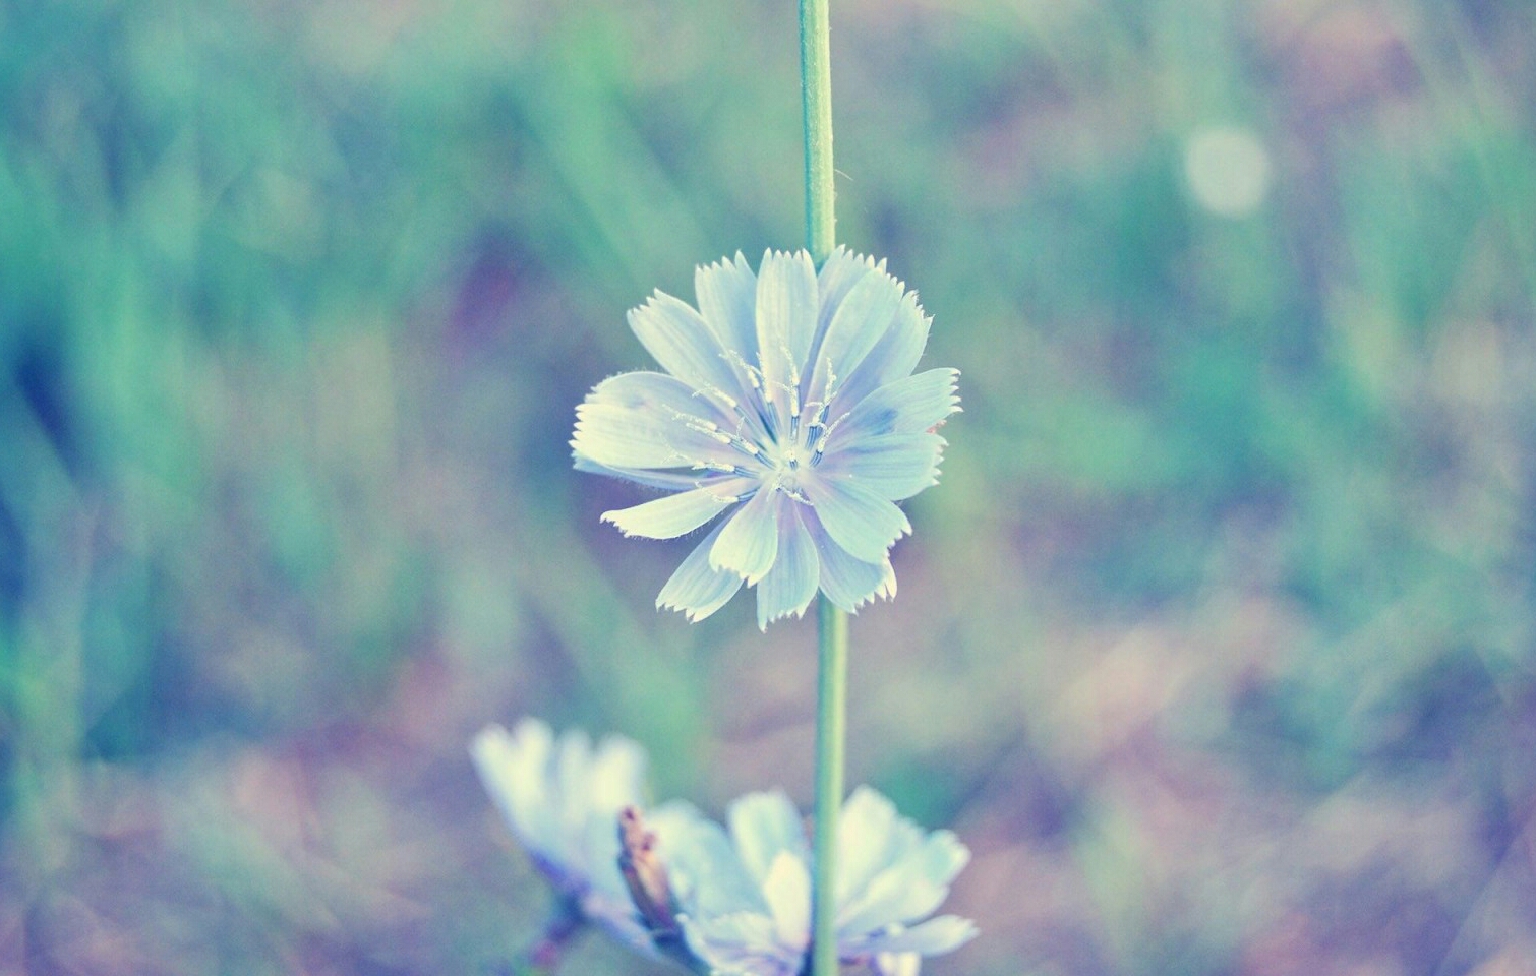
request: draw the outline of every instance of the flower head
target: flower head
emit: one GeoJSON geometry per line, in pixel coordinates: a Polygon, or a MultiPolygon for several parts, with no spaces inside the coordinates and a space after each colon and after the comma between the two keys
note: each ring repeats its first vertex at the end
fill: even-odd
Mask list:
{"type": "Polygon", "coordinates": [[[756,276],[742,255],[696,270],[697,309],[660,291],[629,315],[631,328],[665,372],[626,372],[597,384],[580,407],[572,445],[577,468],[632,480],[674,494],[602,515],[627,535],[664,539],[686,535],[729,511],[665,584],[656,603],[700,620],[723,606],[744,584],[757,588],[759,624],[804,611],[819,591],[847,611],[896,591],[888,550],[911,526],[896,503],[935,483],[944,442],[934,429],[958,408],[955,369],[936,369],[912,375],[927,342],[930,322],[915,297],[873,260],[838,249],[818,272],[808,253],[767,253],[756,276]]]}
{"type": "MultiPolygon", "coordinates": [[[[650,822],[657,833],[689,951],[712,971],[731,976],[798,976],[805,964],[811,935],[811,853],[801,818],[787,798],[777,793],[753,793],[733,803],[728,814],[729,833],[699,815],[681,816],[676,806],[650,822]]],[[[972,922],[951,915],[929,918],[947,896],[949,883],[968,860],[968,850],[947,830],[928,834],[898,814],[888,799],[863,786],[853,792],[841,809],[838,832],[839,868],[836,883],[836,936],[840,963],[866,965],[879,976],[917,976],[922,957],[950,952],[976,934],[972,922]]]]}
{"type": "Polygon", "coordinates": [[[620,810],[641,802],[646,759],[643,749],[631,740],[613,735],[602,740],[594,750],[585,732],[569,730],[557,739],[545,723],[526,717],[510,733],[499,725],[489,725],[476,735],[470,750],[481,781],[516,836],[567,907],[585,919],[601,925],[633,947],[648,951],[650,940],[637,915],[616,861],[621,847],[615,829],[620,810]]]}

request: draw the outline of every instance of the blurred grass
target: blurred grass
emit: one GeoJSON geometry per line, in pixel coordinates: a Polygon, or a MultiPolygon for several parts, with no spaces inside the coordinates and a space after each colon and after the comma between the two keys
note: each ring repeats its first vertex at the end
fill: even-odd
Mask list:
{"type": "MultiPolygon", "coordinates": [[[[694,264],[801,240],[798,95],[791,5],[428,2],[52,2],[0,10],[0,972],[480,972],[537,931],[543,894],[472,781],[463,746],[480,723],[528,714],[637,736],[653,751],[658,798],[685,793],[716,809],[737,792],[778,783],[810,799],[810,628],[789,624],[760,636],[739,605],[694,628],[650,608],[681,547],[622,543],[595,518],[635,493],[568,470],[571,409],[596,379],[646,362],[622,315],[654,287],[689,297],[694,264]]],[[[1531,9],[1517,1],[1183,0],[1154,3],[848,2],[833,12],[841,241],[888,258],[937,318],[929,361],[961,367],[966,412],[952,423],[944,486],[911,504],[917,535],[896,549],[901,598],[855,620],[850,778],[874,782],[929,826],[954,825],[976,853],[953,898],[985,936],[933,971],[979,973],[1504,973],[1536,969],[1532,500],[1536,176],[1531,9]],[[1261,192],[1234,212],[1211,206],[1256,164],[1196,165],[1210,133],[1258,150],[1261,192]]],[[[593,942],[569,971],[631,972],[632,962],[593,942]]]]}

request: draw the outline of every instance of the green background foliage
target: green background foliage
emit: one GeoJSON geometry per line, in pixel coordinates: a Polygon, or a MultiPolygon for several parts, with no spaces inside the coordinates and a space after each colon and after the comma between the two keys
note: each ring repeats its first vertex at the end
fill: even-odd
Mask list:
{"type": "MultiPolygon", "coordinates": [[[[686,794],[714,812],[737,793],[778,784],[810,803],[814,659],[810,622],[755,629],[748,599],[693,627],[651,603],[689,543],[625,542],[596,518],[644,493],[568,469],[573,407],[597,379],[648,363],[623,318],[653,287],[690,298],[695,264],[803,240],[794,4],[480,0],[60,0],[0,6],[0,973],[476,973],[509,958],[538,933],[546,896],[475,783],[464,746],[481,724],[529,715],[634,736],[652,751],[657,799],[686,794]]],[[[1536,15],[1520,0],[847,1],[832,9],[840,239],[917,287],[936,322],[927,362],[960,367],[965,411],[950,423],[944,484],[908,506],[917,533],[894,550],[901,596],[854,619],[849,781],[875,784],[927,827],[953,826],[975,853],[951,899],[984,933],[934,974],[1500,974],[1536,970],[1536,607],[1531,514],[1536,486],[1536,60],[1536,15]]],[[[567,972],[651,972],[595,938],[578,947],[567,972]]]]}

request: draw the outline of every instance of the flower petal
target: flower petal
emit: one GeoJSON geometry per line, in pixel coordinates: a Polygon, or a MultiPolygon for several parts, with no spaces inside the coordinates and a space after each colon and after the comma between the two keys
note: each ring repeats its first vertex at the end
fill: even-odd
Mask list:
{"type": "Polygon", "coordinates": [[[921,969],[921,956],[915,953],[881,953],[876,955],[871,964],[874,976],[919,976],[921,969]]]}
{"type": "Polygon", "coordinates": [[[830,453],[863,437],[892,433],[917,433],[931,430],[959,409],[959,397],[955,394],[959,371],[948,368],[938,368],[898,379],[875,390],[842,418],[829,436],[826,451],[830,453]]]}
{"type": "Polygon", "coordinates": [[[947,885],[970,860],[970,852],[951,831],[941,830],[930,834],[898,861],[896,867],[913,875],[919,875],[947,885]]]}
{"type": "Polygon", "coordinates": [[[650,470],[622,467],[611,467],[600,464],[580,454],[575,454],[573,466],[575,470],[621,479],[667,491],[681,491],[693,489],[699,482],[698,472],[692,470],[680,472],[661,470],[650,470]]]}
{"type": "Polygon", "coordinates": [[[871,257],[853,254],[844,246],[839,245],[823,264],[818,274],[819,311],[818,334],[824,333],[836,311],[853,286],[878,265],[871,257]]]}
{"type": "Polygon", "coordinates": [[[701,392],[710,395],[728,410],[742,391],[735,372],[727,362],[721,342],[699,312],[681,300],[658,291],[643,305],[629,311],[629,322],[637,337],[656,361],[669,373],[701,392]]]}
{"type": "Polygon", "coordinates": [[[851,793],[840,809],[838,827],[838,842],[839,858],[836,875],[836,904],[843,905],[854,892],[860,891],[876,873],[890,863],[895,830],[901,819],[891,801],[871,788],[860,786],[851,793]]]}
{"type": "Polygon", "coordinates": [[[776,395],[776,384],[795,383],[806,365],[817,324],[818,302],[816,270],[807,251],[791,253],[771,252],[765,254],[759,273],[755,311],[760,364],[771,395],[776,395]]]}
{"type": "MultiPolygon", "coordinates": [[[[816,335],[812,345],[812,351],[819,349],[833,317],[852,287],[865,277],[876,265],[872,258],[853,254],[845,247],[839,245],[823,264],[818,272],[818,315],[816,335]]],[[[809,360],[814,367],[817,356],[809,360]]]]}
{"type": "Polygon", "coordinates": [[[919,917],[936,909],[948,894],[948,887],[923,878],[910,878],[894,871],[886,871],[876,876],[854,902],[842,907],[844,916],[839,922],[839,931],[851,939],[862,933],[871,933],[910,918],[919,917]]]}
{"type": "Polygon", "coordinates": [[[711,567],[709,555],[722,530],[723,524],[712,530],[673,573],[656,599],[656,608],[676,610],[684,613],[690,622],[696,622],[709,616],[722,607],[743,585],[743,576],[733,571],[711,567]]]}
{"type": "Polygon", "coordinates": [[[732,465],[741,457],[726,444],[686,421],[599,403],[585,403],[577,409],[577,423],[571,444],[575,453],[609,468],[702,468],[708,464],[732,465]]]}
{"type": "Polygon", "coordinates": [[[471,755],[481,782],[504,818],[525,844],[545,841],[548,832],[537,813],[545,807],[545,775],[554,744],[554,735],[547,725],[532,718],[521,721],[512,734],[500,725],[488,725],[477,734],[471,745],[471,755]]]}
{"type": "Polygon", "coordinates": [[[800,510],[805,507],[796,503],[782,506],[780,517],[778,552],[772,567],[757,585],[758,620],[760,628],[765,630],[768,623],[788,615],[802,615],[817,594],[820,568],[815,542],[803,522],[800,510]]]}
{"type": "Polygon", "coordinates": [[[809,943],[811,903],[811,876],[804,861],[786,851],[781,851],[772,862],[762,884],[762,891],[774,921],[777,938],[780,944],[786,947],[805,946],[809,943]]]}
{"type": "Polygon", "coordinates": [[[902,536],[910,532],[910,522],[894,503],[862,485],[844,480],[816,477],[803,479],[803,489],[815,508],[821,524],[830,538],[855,558],[865,562],[878,563],[883,562],[891,545],[902,536]]]}
{"type": "Polygon", "coordinates": [[[729,446],[730,437],[720,429],[725,418],[711,402],[695,395],[687,384],[664,374],[643,371],[617,375],[597,385],[577,410],[577,424],[571,444],[577,457],[608,468],[679,468],[712,462],[732,466],[746,456],[729,446]]]}
{"type": "Polygon", "coordinates": [[[728,355],[732,354],[744,363],[755,363],[759,352],[755,318],[757,278],[742,253],[738,251],[732,260],[723,259],[715,264],[697,267],[695,278],[695,289],[700,311],[728,355]]]}
{"type": "Polygon", "coordinates": [[[727,976],[798,976],[803,963],[804,951],[794,952],[778,945],[772,920],[765,914],[737,913],[728,915],[700,919],[684,916],[679,918],[690,950],[714,972],[727,976]]]}
{"type": "Polygon", "coordinates": [[[920,360],[928,338],[931,319],[925,315],[914,292],[907,292],[885,334],[855,370],[847,376],[834,403],[834,417],[839,410],[846,410],[880,387],[910,374],[920,360]]]}
{"type": "Polygon", "coordinates": [[[772,566],[777,555],[779,508],[784,501],[781,493],[763,487],[726,521],[709,554],[710,567],[734,571],[744,577],[749,585],[756,585],[772,566]]]}
{"type": "Polygon", "coordinates": [[[675,376],[651,370],[637,370],[614,375],[598,383],[585,398],[587,403],[601,403],[639,412],[653,413],[670,416],[676,413],[692,414],[716,422],[724,422],[728,415],[719,411],[715,404],[700,397],[695,386],[675,376]]]}
{"type": "Polygon", "coordinates": [[[701,917],[709,917],[740,912],[764,912],[767,908],[760,885],[743,867],[723,829],[684,801],[671,801],[646,812],[646,824],[658,837],[660,855],[667,868],[674,895],[687,913],[701,917]]]}
{"type": "Polygon", "coordinates": [[[896,580],[889,559],[885,557],[876,563],[857,560],[834,542],[826,533],[814,511],[805,515],[808,527],[817,541],[820,564],[820,589],[834,605],[852,614],[876,597],[893,598],[896,592],[896,580]]]}
{"type": "Polygon", "coordinates": [[[637,743],[620,735],[607,735],[599,742],[592,756],[587,776],[590,784],[590,804],[592,809],[600,811],[616,811],[635,802],[642,795],[647,763],[646,751],[637,743]]]}
{"type": "Polygon", "coordinates": [[[907,292],[876,355],[872,352],[870,364],[878,387],[910,374],[919,362],[928,342],[932,319],[926,315],[915,292],[907,292]]]}
{"type": "Polygon", "coordinates": [[[852,375],[888,330],[903,298],[902,285],[882,270],[872,269],[852,286],[835,310],[814,358],[811,383],[806,394],[808,403],[823,400],[830,383],[834,385],[842,378],[852,375]]]}
{"type": "Polygon", "coordinates": [[[915,434],[897,433],[863,438],[835,453],[828,453],[819,468],[819,473],[832,480],[854,482],[885,498],[896,501],[908,498],[937,483],[940,462],[945,441],[938,434],[924,432],[915,434]]]}
{"type": "MultiPolygon", "coordinates": [[[[851,950],[856,944],[859,952],[898,953],[916,953],[928,956],[944,954],[954,950],[977,935],[977,927],[970,920],[947,914],[908,928],[897,927],[894,931],[873,934],[848,941],[847,946],[851,950]]],[[[845,946],[844,940],[839,939],[840,950],[845,946]]]]}
{"type": "Polygon", "coordinates": [[[718,479],[698,488],[649,501],[632,507],[604,512],[601,521],[612,524],[627,536],[637,536],[654,539],[669,539],[688,534],[708,522],[726,508],[740,501],[740,496],[751,490],[756,483],[755,479],[737,478],[718,479]]]}
{"type": "Polygon", "coordinates": [[[838,925],[840,932],[851,934],[875,931],[893,923],[903,923],[923,916],[935,910],[947,896],[949,882],[969,858],[969,853],[949,831],[940,831],[927,837],[917,850],[873,877],[863,891],[847,903],[840,906],[838,925]]]}
{"type": "Polygon", "coordinates": [[[733,802],[728,811],[729,832],[744,866],[750,874],[761,882],[780,853],[787,852],[803,860],[809,860],[808,845],[798,812],[781,791],[749,793],[733,802]]]}
{"type": "Polygon", "coordinates": [[[584,821],[586,813],[591,809],[588,771],[590,766],[591,742],[584,730],[576,729],[568,731],[559,738],[554,756],[553,773],[556,792],[561,801],[561,816],[566,825],[584,821]]]}

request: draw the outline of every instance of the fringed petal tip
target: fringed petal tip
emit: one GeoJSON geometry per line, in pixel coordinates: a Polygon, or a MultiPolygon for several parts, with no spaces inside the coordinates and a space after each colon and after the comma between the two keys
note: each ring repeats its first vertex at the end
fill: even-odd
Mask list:
{"type": "Polygon", "coordinates": [[[751,483],[745,479],[726,479],[711,486],[670,494],[632,507],[602,512],[601,521],[613,525],[627,537],[641,537],[653,539],[673,539],[689,534],[716,517],[719,513],[737,502],[740,498],[734,493],[750,487],[751,483]]]}
{"type": "Polygon", "coordinates": [[[709,553],[723,526],[717,526],[694,549],[667,581],[656,600],[657,608],[683,612],[690,622],[698,622],[713,614],[741,589],[743,580],[740,574],[712,568],[709,564],[709,553]]]}
{"type": "MultiPolygon", "coordinates": [[[[906,291],[904,283],[890,275],[887,269],[888,259],[857,253],[853,251],[845,245],[838,245],[820,267],[825,267],[830,264],[850,264],[881,273],[889,277],[897,286],[906,291]]],[[[769,248],[764,251],[764,261],[771,259],[797,258],[801,255],[810,255],[804,248],[792,251],[769,248]]],[[[732,259],[723,257],[705,268],[720,265],[728,265],[732,259]]],[[[739,250],[734,254],[734,260],[739,263],[745,260],[743,252],[739,250]]]]}
{"type": "Polygon", "coordinates": [[[614,525],[625,538],[634,538],[637,534],[625,526],[623,515],[624,510],[611,510],[601,513],[600,518],[601,523],[614,525]]]}
{"type": "Polygon", "coordinates": [[[873,604],[877,599],[888,602],[893,601],[897,593],[897,579],[888,560],[886,566],[886,574],[878,588],[857,602],[849,612],[856,613],[864,607],[873,604]]]}
{"type": "Polygon", "coordinates": [[[765,633],[769,624],[792,617],[797,620],[802,619],[813,601],[814,597],[801,606],[789,608],[778,612],[770,616],[764,616],[761,611],[761,597],[759,601],[759,615],[758,620],[760,631],[765,633]]]}
{"type": "Polygon", "coordinates": [[[697,603],[689,602],[677,597],[668,595],[668,591],[664,589],[655,602],[656,609],[682,613],[689,623],[697,623],[711,616],[723,607],[742,586],[744,581],[740,576],[726,572],[721,574],[722,579],[716,584],[718,588],[706,601],[697,603]]]}
{"type": "Polygon", "coordinates": [[[875,257],[855,252],[846,245],[841,244],[836,246],[824,263],[828,264],[834,261],[859,265],[871,270],[885,271],[888,259],[875,257]]]}
{"type": "Polygon", "coordinates": [[[737,249],[733,256],[724,256],[708,264],[699,266],[698,270],[732,270],[746,266],[748,271],[752,270],[742,249],[737,249]]]}
{"type": "Polygon", "coordinates": [[[958,412],[960,405],[960,398],[958,392],[960,370],[950,367],[937,367],[920,374],[913,375],[930,375],[936,383],[940,384],[938,392],[946,400],[951,412],[958,412]]]}
{"type": "Polygon", "coordinates": [[[839,608],[852,615],[857,615],[859,611],[879,601],[888,602],[893,601],[897,593],[897,581],[892,564],[888,558],[884,564],[884,574],[875,588],[851,601],[833,601],[839,608]]]}
{"type": "Polygon", "coordinates": [[[671,602],[664,602],[658,598],[655,605],[658,611],[664,610],[682,613],[689,624],[697,623],[711,616],[721,608],[724,604],[699,608],[679,604],[671,602]]]}

